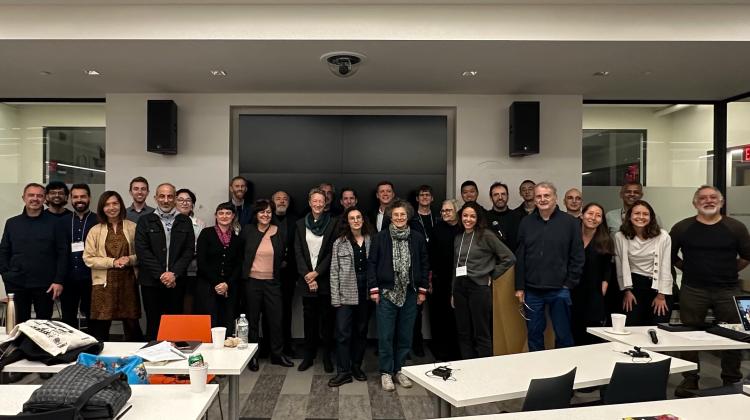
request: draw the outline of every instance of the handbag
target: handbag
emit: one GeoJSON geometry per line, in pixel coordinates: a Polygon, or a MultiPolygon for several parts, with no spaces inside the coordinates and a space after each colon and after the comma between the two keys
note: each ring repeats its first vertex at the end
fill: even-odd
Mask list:
{"type": "Polygon", "coordinates": [[[115,356],[102,356],[86,353],[82,353],[78,355],[77,363],[82,365],[101,369],[111,374],[121,373],[126,375],[128,384],[148,384],[147,374],[143,359],[138,356],[117,357],[115,356]]]}
{"type": "Polygon", "coordinates": [[[75,410],[74,418],[78,420],[113,419],[125,405],[131,396],[131,390],[123,374],[110,374],[103,370],[98,368],[75,364],[65,368],[34,391],[28,401],[23,404],[23,414],[43,413],[50,411],[71,408],[75,410]]]}

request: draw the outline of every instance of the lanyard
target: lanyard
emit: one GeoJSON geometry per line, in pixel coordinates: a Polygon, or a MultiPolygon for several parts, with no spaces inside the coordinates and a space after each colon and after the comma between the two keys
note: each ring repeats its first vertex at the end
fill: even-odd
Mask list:
{"type": "MultiPolygon", "coordinates": [[[[74,214],[71,220],[71,241],[74,241],[74,228],[75,220],[77,216],[78,215],[74,214]]],[[[83,241],[83,233],[85,233],[85,231],[88,219],[91,214],[89,211],[83,221],[83,225],[81,241],[83,241]]]]}
{"type": "MultiPolygon", "coordinates": [[[[464,266],[468,265],[467,264],[471,248],[475,232],[476,231],[472,231],[472,236],[471,236],[469,245],[467,250],[467,254],[465,260],[464,266]]],[[[458,253],[456,266],[458,267],[459,265],[460,259],[460,255],[462,248],[463,242],[465,235],[465,230],[462,235],[462,237],[459,249],[459,253],[458,253]]]]}

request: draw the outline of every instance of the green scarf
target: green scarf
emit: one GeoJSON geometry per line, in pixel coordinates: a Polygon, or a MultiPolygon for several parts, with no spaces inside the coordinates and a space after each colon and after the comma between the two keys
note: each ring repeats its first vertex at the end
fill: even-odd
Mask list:
{"type": "Polygon", "coordinates": [[[316,222],[313,217],[312,212],[309,212],[305,218],[305,224],[306,228],[310,230],[315,236],[322,236],[331,219],[330,213],[324,212],[316,222]]]}

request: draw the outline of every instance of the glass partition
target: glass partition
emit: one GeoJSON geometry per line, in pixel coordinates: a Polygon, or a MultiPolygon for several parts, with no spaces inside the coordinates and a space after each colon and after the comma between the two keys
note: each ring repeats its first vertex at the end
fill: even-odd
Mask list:
{"type": "MultiPolygon", "coordinates": [[[[727,105],[727,191],[727,206],[726,211],[729,216],[738,219],[750,228],[750,98],[740,101],[732,102],[727,105]]],[[[746,268],[740,274],[743,290],[750,292],[750,269],[746,268]]]]}

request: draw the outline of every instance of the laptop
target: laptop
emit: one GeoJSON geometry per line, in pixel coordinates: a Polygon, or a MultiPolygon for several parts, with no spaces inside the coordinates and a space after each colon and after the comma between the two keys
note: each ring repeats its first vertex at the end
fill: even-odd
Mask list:
{"type": "Polygon", "coordinates": [[[750,296],[734,296],[734,301],[737,309],[741,324],[745,332],[750,333],[750,296]]]}

